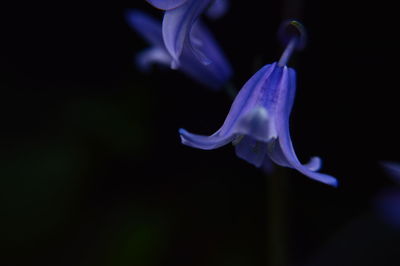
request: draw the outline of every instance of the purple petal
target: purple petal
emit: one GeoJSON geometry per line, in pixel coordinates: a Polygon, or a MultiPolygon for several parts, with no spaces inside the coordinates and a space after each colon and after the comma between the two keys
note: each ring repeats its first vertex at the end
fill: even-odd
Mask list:
{"type": "Polygon", "coordinates": [[[274,167],[274,166],[271,159],[267,156],[265,156],[261,168],[264,173],[269,174],[269,175],[273,173],[274,167]]]}
{"type": "Polygon", "coordinates": [[[160,22],[143,12],[136,10],[128,10],[125,15],[127,23],[137,32],[149,43],[154,46],[164,47],[164,43],[162,37],[161,22],[160,22]]]}
{"type": "Polygon", "coordinates": [[[240,158],[257,167],[261,167],[263,165],[267,151],[267,143],[260,141],[257,140],[251,137],[246,135],[238,142],[235,146],[236,155],[240,158]]]}
{"type": "Polygon", "coordinates": [[[218,130],[215,134],[214,134],[210,136],[206,136],[194,134],[190,133],[183,129],[180,129],[179,131],[181,139],[182,144],[195,148],[206,150],[216,149],[229,143],[236,137],[232,135],[221,135],[218,130]]]}
{"type": "Polygon", "coordinates": [[[146,72],[150,70],[151,65],[155,64],[166,65],[164,66],[169,66],[172,60],[170,56],[165,49],[162,49],[157,47],[153,47],[143,51],[136,56],[136,63],[140,70],[144,71],[146,72]]]}
{"type": "Polygon", "coordinates": [[[206,51],[205,59],[199,61],[204,65],[210,70],[210,72],[220,80],[222,84],[227,82],[231,78],[232,74],[232,68],[223,51],[216,42],[214,37],[202,23],[199,19],[193,26],[191,33],[191,41],[197,43],[192,45],[192,52],[193,50],[193,45],[197,46],[196,51],[206,51]],[[203,63],[209,59],[209,64],[205,64],[203,63]]]}
{"type": "Polygon", "coordinates": [[[284,107],[284,112],[288,118],[288,120],[294,104],[294,102],[296,91],[296,74],[295,70],[291,68],[287,68],[288,72],[289,72],[288,75],[287,84],[288,88],[286,91],[287,94],[286,95],[284,107]]]}
{"type": "MultiPolygon", "coordinates": [[[[185,42],[189,43],[189,46],[193,46],[189,37],[193,25],[196,21],[200,15],[207,7],[212,0],[188,0],[177,8],[168,10],[165,12],[162,31],[163,31],[163,37],[165,45],[168,51],[171,55],[174,61],[174,65],[177,66],[179,65],[179,59],[182,53],[185,42]]],[[[205,56],[201,52],[194,48],[193,49],[194,54],[201,58],[205,56]]]]}
{"type": "MultiPolygon", "coordinates": [[[[278,139],[274,139],[276,140],[271,141],[268,146],[268,153],[272,161],[281,166],[286,167],[292,168],[290,163],[287,159],[281,148],[280,144],[278,139]]],[[[318,157],[312,157],[308,163],[304,164],[304,167],[308,168],[311,171],[315,172],[319,170],[322,166],[322,160],[318,157]]]]}
{"type": "Polygon", "coordinates": [[[191,55],[187,55],[184,50],[181,60],[181,65],[179,69],[181,71],[193,79],[207,87],[217,90],[222,88],[223,85],[228,81],[228,77],[219,74],[219,72],[213,66],[209,65],[205,65],[201,64],[198,60],[191,55]]]}
{"type": "Polygon", "coordinates": [[[254,139],[258,141],[262,141],[266,143],[272,139],[277,137],[276,131],[273,123],[271,123],[272,120],[267,111],[264,107],[255,107],[246,113],[242,115],[240,119],[239,118],[237,124],[235,127],[235,133],[242,135],[249,135],[254,139]]]}
{"type": "Polygon", "coordinates": [[[189,0],[145,0],[149,3],[158,9],[167,10],[171,9],[176,8],[188,1],[189,0]]]}
{"type": "Polygon", "coordinates": [[[274,69],[276,64],[273,64],[265,66],[256,73],[250,78],[239,92],[234,101],[223,125],[220,130],[222,134],[230,134],[232,131],[234,126],[239,118],[254,108],[259,106],[257,103],[259,99],[259,95],[261,90],[263,89],[263,85],[266,79],[268,79],[274,69]]]}
{"type": "Polygon", "coordinates": [[[319,171],[321,169],[322,165],[322,161],[320,157],[319,157],[313,156],[315,157],[311,157],[309,162],[303,166],[307,167],[310,170],[314,172],[319,171]]]}
{"type": "Polygon", "coordinates": [[[281,166],[286,167],[291,167],[290,163],[289,163],[284,154],[280,146],[278,139],[273,139],[275,140],[270,141],[268,147],[268,152],[269,156],[273,162],[281,166]]]}
{"type": "MultiPolygon", "coordinates": [[[[193,79],[202,84],[213,89],[219,89],[228,81],[232,74],[229,63],[225,59],[213,40],[211,35],[205,28],[200,25],[194,27],[197,35],[204,38],[204,46],[210,53],[213,58],[214,62],[213,64],[206,66],[200,63],[197,59],[193,57],[192,52],[189,48],[185,48],[182,55],[181,62],[182,64],[180,70],[193,79]]],[[[151,65],[157,63],[164,65],[170,65],[173,60],[165,48],[164,42],[162,38],[161,23],[144,13],[136,10],[129,10],[126,14],[127,21],[133,29],[137,30],[140,35],[146,39],[150,43],[152,47],[138,54],[136,58],[136,62],[139,68],[144,71],[148,71],[151,65]]]]}
{"type": "Polygon", "coordinates": [[[208,32],[206,28],[202,26],[200,21],[197,21],[193,27],[192,33],[202,41],[202,47],[212,59],[212,63],[207,65],[202,64],[197,58],[193,56],[191,48],[186,46],[184,48],[180,60],[181,65],[179,69],[184,72],[189,76],[206,86],[215,89],[219,89],[228,82],[232,75],[232,71],[230,65],[224,57],[222,52],[213,39],[212,35],[208,32]]]}
{"type": "Polygon", "coordinates": [[[227,0],[215,0],[208,9],[206,13],[209,18],[213,19],[217,19],[223,16],[227,11],[229,7],[229,1],[227,0]]]}
{"type": "MultiPolygon", "coordinates": [[[[314,172],[306,166],[301,164],[298,159],[296,155],[290,138],[289,123],[289,116],[291,110],[287,107],[287,103],[291,100],[290,98],[292,95],[292,90],[295,90],[294,81],[294,72],[289,71],[287,67],[284,67],[283,76],[280,86],[281,95],[286,97],[279,99],[280,103],[277,107],[278,107],[276,120],[277,124],[279,146],[282,154],[286,160],[286,166],[293,168],[297,170],[307,176],[311,178],[326,184],[331,185],[336,187],[338,184],[337,179],[329,175],[314,172]]],[[[274,151],[272,151],[271,158],[275,157],[274,151]]],[[[312,163],[312,168],[319,165],[313,165],[316,163],[312,163]]],[[[275,148],[275,153],[277,150],[275,148]]]]}
{"type": "MultiPolygon", "coordinates": [[[[183,129],[180,129],[181,140],[183,144],[193,147],[208,150],[220,147],[234,140],[238,134],[242,135],[246,133],[250,133],[241,126],[236,127],[239,121],[250,111],[259,106],[256,104],[259,100],[259,91],[263,89],[264,83],[275,69],[276,63],[265,66],[250,78],[237,95],[225,120],[221,128],[211,136],[198,135],[190,133],[183,129]]],[[[244,119],[241,123],[246,123],[244,119]]]]}
{"type": "Polygon", "coordinates": [[[400,164],[398,163],[386,161],[387,162],[381,162],[381,163],[386,171],[394,181],[400,184],[400,164]]]}
{"type": "MultiPolygon", "coordinates": [[[[268,153],[272,161],[281,166],[286,167],[292,168],[290,163],[287,159],[280,146],[278,138],[274,140],[269,142],[268,149],[268,153]]],[[[309,170],[314,172],[319,170],[321,168],[322,164],[322,160],[318,157],[312,157],[308,163],[304,164],[304,167],[308,168],[309,170]]]]}
{"type": "Polygon", "coordinates": [[[297,170],[310,178],[332,186],[337,187],[339,182],[332,176],[325,174],[314,172],[317,167],[313,166],[314,161],[311,161],[311,170],[309,165],[302,165],[299,161],[294,151],[290,138],[288,130],[280,135],[279,139],[279,143],[284,154],[287,160],[290,165],[287,167],[293,168],[297,170]]]}

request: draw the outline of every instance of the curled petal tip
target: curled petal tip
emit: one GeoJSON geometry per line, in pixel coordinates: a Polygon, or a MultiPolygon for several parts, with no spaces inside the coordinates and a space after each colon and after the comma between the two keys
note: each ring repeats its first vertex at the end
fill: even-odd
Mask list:
{"type": "Polygon", "coordinates": [[[325,184],[332,186],[336,188],[340,185],[339,184],[338,180],[334,177],[330,175],[322,173],[315,172],[310,169],[307,168],[303,166],[300,167],[298,166],[294,169],[296,169],[304,174],[310,178],[325,184]]]}
{"type": "Polygon", "coordinates": [[[295,49],[297,50],[301,50],[305,47],[307,40],[307,35],[306,30],[302,23],[296,20],[285,20],[281,25],[278,32],[278,36],[283,45],[285,46],[294,38],[296,38],[296,45],[295,49]]]}
{"type": "Polygon", "coordinates": [[[324,173],[324,177],[325,176],[323,181],[321,181],[328,185],[332,186],[336,188],[338,188],[339,184],[339,181],[334,177],[329,175],[325,175],[324,173]]]}
{"type": "Polygon", "coordinates": [[[338,181],[335,177],[325,174],[313,172],[308,173],[304,172],[302,173],[309,177],[311,177],[310,178],[325,184],[336,188],[339,186],[339,182],[338,181]]]}
{"type": "Polygon", "coordinates": [[[317,156],[313,157],[312,157],[309,162],[305,165],[308,169],[315,172],[315,171],[319,171],[322,166],[322,161],[320,157],[315,157],[317,156]]]}
{"type": "Polygon", "coordinates": [[[332,187],[338,188],[339,184],[338,180],[337,179],[333,179],[335,180],[330,184],[328,185],[334,186],[332,187]]]}
{"type": "Polygon", "coordinates": [[[185,138],[184,136],[189,134],[190,133],[185,130],[186,129],[180,128],[178,131],[179,134],[182,141],[183,143],[185,138]]]}
{"type": "MultiPolygon", "coordinates": [[[[185,138],[181,135],[180,134],[180,139],[182,144],[185,145],[186,145],[186,143],[185,138]]],[[[187,146],[188,146],[188,145],[187,144],[187,146]]]]}
{"type": "Polygon", "coordinates": [[[169,66],[171,59],[169,55],[165,50],[156,48],[149,48],[138,54],[135,58],[135,62],[137,66],[140,70],[144,72],[148,72],[153,64],[157,64],[169,66]]]}
{"type": "Polygon", "coordinates": [[[189,146],[190,146],[190,141],[187,140],[185,136],[189,134],[185,129],[180,128],[179,131],[178,129],[180,139],[182,144],[189,146]]]}
{"type": "Polygon", "coordinates": [[[181,127],[178,131],[180,135],[183,135],[187,133],[188,132],[184,129],[182,128],[181,127]]]}

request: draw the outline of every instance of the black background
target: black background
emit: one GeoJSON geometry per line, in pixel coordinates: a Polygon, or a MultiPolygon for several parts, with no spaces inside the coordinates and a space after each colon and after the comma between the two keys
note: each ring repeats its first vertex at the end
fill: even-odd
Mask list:
{"type": "MultiPolygon", "coordinates": [[[[285,261],[284,265],[398,265],[393,259],[400,248],[396,231],[380,222],[372,207],[377,193],[394,184],[380,169],[378,162],[382,160],[400,161],[398,136],[397,53],[398,24],[394,7],[385,2],[322,1],[232,1],[229,13],[220,20],[207,22],[235,69],[234,82],[239,89],[261,65],[277,61],[283,49],[276,38],[276,32],[282,19],[299,18],[308,30],[309,40],[305,50],[294,55],[290,65],[296,69],[298,76],[296,101],[291,119],[292,140],[302,162],[314,155],[322,156],[324,163],[322,171],[338,177],[340,187],[335,189],[311,180],[292,170],[279,169],[275,175],[268,176],[235,156],[231,145],[212,151],[201,151],[181,145],[177,131],[181,126],[195,133],[211,134],[221,125],[232,101],[225,94],[209,91],[177,72],[156,68],[149,74],[140,73],[134,66],[134,55],[148,45],[123,21],[126,8],[96,7],[25,7],[1,9],[0,89],[0,211],[1,262],[5,265],[150,265],[278,265],[275,260],[285,261]]],[[[161,18],[162,13],[143,1],[137,1],[134,7],[161,18]]]]}

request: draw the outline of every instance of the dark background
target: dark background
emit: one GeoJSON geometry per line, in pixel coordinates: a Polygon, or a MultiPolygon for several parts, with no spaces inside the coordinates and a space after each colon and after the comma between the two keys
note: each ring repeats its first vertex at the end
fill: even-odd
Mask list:
{"type": "MultiPolygon", "coordinates": [[[[1,9],[0,96],[0,255],[0,265],[172,265],[400,265],[393,260],[400,250],[398,232],[381,221],[372,208],[377,193],[394,184],[378,166],[380,160],[400,161],[398,136],[397,53],[398,24],[394,7],[385,2],[323,1],[232,1],[230,12],[219,21],[206,21],[231,61],[235,71],[234,82],[239,89],[261,65],[278,60],[282,49],[275,36],[281,20],[289,17],[302,19],[308,31],[309,41],[305,50],[295,55],[290,65],[296,68],[298,75],[297,95],[291,119],[292,138],[299,158],[303,161],[316,154],[324,159],[323,172],[337,176],[341,187],[335,189],[311,180],[292,170],[279,168],[271,177],[236,157],[231,145],[212,151],[201,151],[181,145],[177,131],[181,126],[195,133],[211,134],[221,125],[232,102],[225,94],[209,91],[177,72],[156,68],[149,74],[140,73],[133,64],[134,55],[148,45],[124,22],[124,8],[96,7],[22,7],[1,9]]],[[[142,0],[134,6],[161,18],[161,13],[142,0]]]]}

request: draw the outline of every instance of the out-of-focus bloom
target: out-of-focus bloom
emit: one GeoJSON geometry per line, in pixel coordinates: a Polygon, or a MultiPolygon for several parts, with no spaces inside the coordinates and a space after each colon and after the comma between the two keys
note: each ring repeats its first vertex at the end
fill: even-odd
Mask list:
{"type": "Polygon", "coordinates": [[[224,14],[227,8],[226,0],[146,0],[155,7],[166,11],[165,12],[162,27],[162,34],[165,46],[172,58],[171,67],[175,69],[180,67],[181,61],[185,49],[188,48],[189,50],[201,63],[206,65],[214,63],[214,58],[207,48],[205,43],[207,40],[203,39],[201,34],[198,34],[196,27],[199,22],[199,18],[202,13],[207,12],[210,17],[215,18],[224,14]]]}
{"type": "Polygon", "coordinates": [[[328,174],[317,173],[321,166],[321,160],[317,157],[313,157],[308,164],[301,164],[296,155],[292,143],[289,130],[289,118],[294,101],[296,86],[296,75],[295,70],[286,66],[291,53],[301,41],[301,36],[295,35],[289,42],[279,62],[267,65],[253,75],[241,90],[235,99],[224,123],[220,129],[211,136],[196,135],[180,129],[182,143],[189,146],[206,150],[215,149],[232,142],[235,147],[237,156],[258,167],[262,167],[270,159],[278,165],[295,169],[311,178],[332,186],[337,186],[337,180],[328,174]]]}
{"type": "Polygon", "coordinates": [[[387,172],[392,179],[400,185],[400,164],[395,162],[385,161],[386,162],[381,162],[381,164],[386,172],[387,172]]]}
{"type": "MultiPolygon", "coordinates": [[[[209,57],[212,58],[212,63],[205,65],[200,62],[192,55],[190,47],[184,46],[180,60],[180,70],[195,80],[210,88],[216,89],[220,88],[230,79],[232,72],[230,65],[217,45],[209,31],[198,21],[192,30],[192,34],[202,41],[202,48],[207,51],[209,57]]],[[[150,48],[138,54],[137,61],[139,68],[146,71],[154,63],[168,66],[172,63],[173,59],[169,52],[167,51],[163,41],[162,34],[161,23],[144,13],[136,10],[129,10],[126,15],[127,22],[134,29],[150,44],[150,48]]]]}
{"type": "Polygon", "coordinates": [[[375,209],[380,218],[387,224],[389,224],[394,227],[400,229],[400,188],[385,188],[375,197],[374,201],[375,209]]]}
{"type": "MultiPolygon", "coordinates": [[[[391,225],[396,228],[400,229],[400,187],[392,187],[383,189],[375,198],[374,202],[375,208],[380,218],[386,223],[391,225]]],[[[393,181],[400,185],[400,164],[393,162],[380,162],[386,172],[393,181]]]]}
{"type": "Polygon", "coordinates": [[[229,1],[227,0],[215,0],[206,12],[206,14],[209,18],[214,19],[220,18],[222,16],[226,13],[229,7],[229,1]]]}

